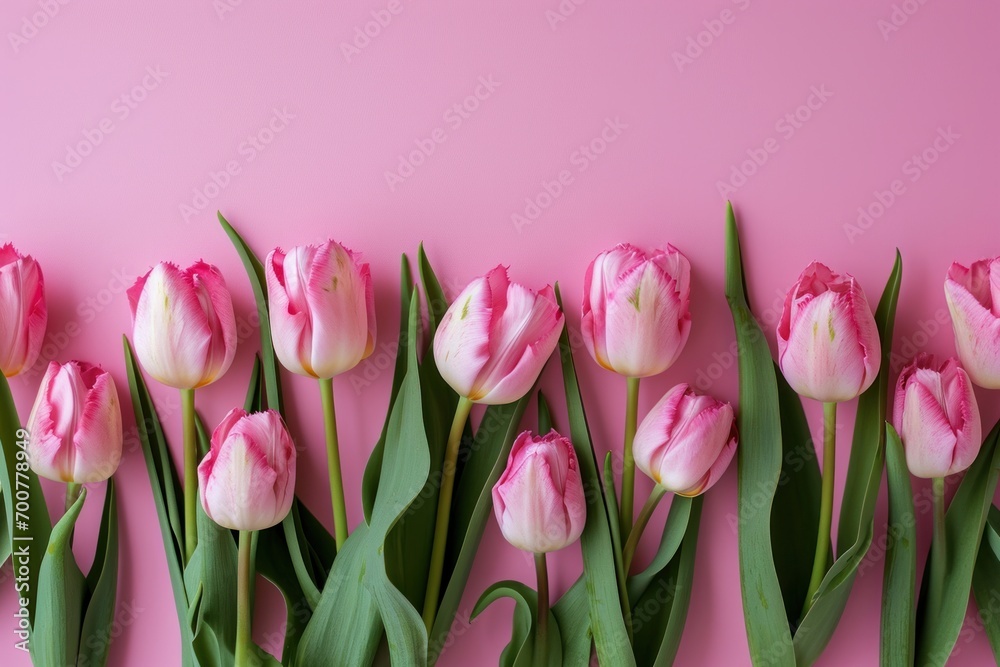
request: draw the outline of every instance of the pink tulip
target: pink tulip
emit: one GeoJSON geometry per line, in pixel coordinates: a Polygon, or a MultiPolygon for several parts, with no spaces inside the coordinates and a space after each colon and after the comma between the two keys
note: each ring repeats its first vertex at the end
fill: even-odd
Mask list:
{"type": "Polygon", "coordinates": [[[662,487],[679,495],[693,497],[705,492],[719,480],[733,458],[737,443],[733,407],[710,396],[697,395],[687,384],[679,384],[667,392],[644,419],[638,428],[633,445],[635,465],[662,487]]]}
{"type": "Polygon", "coordinates": [[[331,239],[319,245],[308,245],[292,248],[287,254],[280,249],[272,250],[265,262],[273,341],[277,357],[287,369],[297,374],[328,379],[351,369],[373,352],[376,334],[373,285],[368,264],[361,261],[359,256],[331,239]]]}
{"type": "Polygon", "coordinates": [[[27,450],[31,469],[41,476],[56,481],[79,484],[103,481],[113,475],[121,461],[123,440],[121,409],[114,381],[109,373],[87,362],[71,361],[64,364],[50,363],[43,377],[36,400],[29,417],[27,450]]]}
{"type": "Polygon", "coordinates": [[[495,514],[505,539],[515,547],[533,553],[546,553],[564,548],[577,540],[583,531],[586,520],[586,501],[577,459],[573,445],[567,438],[553,430],[545,436],[536,436],[527,431],[520,434],[513,444],[505,470],[492,491],[495,514]]]}
{"type": "Polygon", "coordinates": [[[40,267],[31,256],[21,254],[9,243],[0,248],[0,368],[6,377],[12,377],[32,367],[37,360],[44,336],[47,322],[47,310],[44,292],[44,281],[40,267]]]}
{"type": "Polygon", "coordinates": [[[234,530],[262,530],[280,523],[289,512],[294,494],[296,470],[296,449],[280,415],[272,410],[250,414],[238,408],[230,411],[212,435],[210,451],[199,465],[198,472],[203,510],[219,525],[234,530]]]}
{"type": "Polygon", "coordinates": [[[945,284],[945,294],[952,318],[958,355],[972,380],[979,386],[992,389],[1000,389],[1000,257],[977,261],[967,268],[957,263],[951,264],[945,284]]]}
{"type": "Polygon", "coordinates": [[[587,270],[583,306],[582,332],[588,351],[602,367],[628,377],[648,377],[665,371],[677,360],[688,338],[691,326],[690,305],[690,264],[683,254],[671,245],[647,255],[643,250],[627,244],[622,244],[597,256],[587,270]]]}
{"type": "Polygon", "coordinates": [[[433,346],[435,361],[442,376],[457,393],[475,402],[487,404],[504,404],[518,400],[529,391],[556,345],[564,323],[564,316],[556,303],[553,289],[549,285],[537,293],[509,280],[505,266],[498,266],[486,275],[473,281],[456,299],[445,314],[436,333],[433,346]]]}
{"type": "Polygon", "coordinates": [[[236,347],[236,324],[231,297],[221,273],[216,267],[200,261],[183,270],[171,263],[162,262],[141,278],[127,291],[133,318],[133,339],[136,355],[147,373],[162,384],[181,389],[192,389],[208,385],[223,375],[232,363],[236,347]]]}
{"type": "Polygon", "coordinates": [[[787,295],[777,330],[779,365],[790,386],[799,394],[822,402],[842,402],[857,397],[872,384],[877,376],[881,360],[881,350],[877,327],[866,297],[854,278],[849,275],[840,276],[821,263],[814,262],[805,269],[787,295]]]}
{"type": "Polygon", "coordinates": [[[908,467],[915,476],[926,478],[940,478],[963,471],[975,460],[981,446],[982,434],[980,415],[970,378],[954,357],[938,365],[933,356],[921,353],[904,368],[897,382],[894,403],[894,425],[904,445],[908,467]]]}

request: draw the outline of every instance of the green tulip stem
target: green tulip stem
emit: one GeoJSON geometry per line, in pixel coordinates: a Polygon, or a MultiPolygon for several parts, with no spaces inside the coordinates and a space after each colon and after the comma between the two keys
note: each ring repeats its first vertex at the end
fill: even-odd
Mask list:
{"type": "Polygon", "coordinates": [[[639,378],[628,377],[627,382],[627,394],[625,428],[623,454],[623,465],[621,489],[620,523],[622,535],[629,535],[631,531],[633,520],[635,469],[633,453],[633,443],[637,427],[638,400],[639,394],[639,378]]]}
{"type": "Polygon", "coordinates": [[[428,633],[431,632],[437,611],[441,587],[456,467],[461,440],[473,403],[470,399],[460,396],[456,409],[448,440],[443,464],[434,535],[424,604],[423,617],[428,633]]]}
{"type": "Polygon", "coordinates": [[[197,431],[195,404],[195,389],[181,389],[181,394],[183,429],[184,489],[184,495],[185,521],[184,525],[185,537],[186,563],[191,560],[198,543],[197,520],[198,486],[198,454],[197,431]]]}
{"type": "Polygon", "coordinates": [[[651,492],[649,497],[639,514],[635,524],[629,534],[622,553],[622,558],[624,573],[628,574],[637,547],[643,532],[656,508],[666,492],[665,488],[657,484],[651,492]]]}
{"type": "Polygon", "coordinates": [[[348,536],[348,530],[345,495],[342,474],[334,399],[333,384],[332,378],[319,378],[324,417],[324,421],[327,449],[327,458],[336,543],[337,551],[341,549],[348,536]]]}
{"type": "Polygon", "coordinates": [[[941,477],[932,478],[933,506],[933,527],[929,603],[933,605],[939,604],[944,591],[944,576],[947,570],[947,556],[945,522],[945,479],[941,477]]]}
{"type": "Polygon", "coordinates": [[[235,667],[248,667],[251,663],[250,659],[252,643],[252,614],[251,605],[253,582],[253,574],[251,570],[253,531],[241,530],[239,534],[238,547],[238,584],[236,643],[235,650],[235,667]]]}
{"type": "Polygon", "coordinates": [[[548,664],[548,617],[550,612],[549,605],[549,590],[546,557],[546,553],[535,553],[534,558],[537,580],[537,612],[535,646],[535,666],[542,667],[548,664]]]}
{"type": "Polygon", "coordinates": [[[831,539],[835,469],[836,415],[837,403],[828,401],[824,406],[824,443],[820,516],[817,537],[817,542],[812,573],[802,613],[803,619],[811,608],[814,595],[818,589],[827,571],[831,539]]]}
{"type": "Polygon", "coordinates": [[[66,484],[65,497],[65,511],[69,511],[81,494],[82,485],[74,482],[69,482],[66,484]]]}

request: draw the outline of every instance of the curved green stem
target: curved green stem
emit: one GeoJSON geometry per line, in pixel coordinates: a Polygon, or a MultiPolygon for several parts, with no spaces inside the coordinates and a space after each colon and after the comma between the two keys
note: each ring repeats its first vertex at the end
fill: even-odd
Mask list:
{"type": "Polygon", "coordinates": [[[933,525],[932,550],[930,580],[930,587],[928,603],[937,606],[944,592],[944,578],[948,567],[947,558],[945,523],[945,478],[932,478],[934,524],[933,525]]]}
{"type": "Polygon", "coordinates": [[[622,535],[630,535],[633,519],[635,468],[633,454],[633,443],[637,427],[638,398],[639,394],[639,378],[629,377],[627,381],[627,390],[626,413],[623,455],[623,467],[621,489],[620,523],[622,535]]]}
{"type": "Polygon", "coordinates": [[[331,378],[320,378],[319,382],[324,416],[324,421],[327,449],[327,458],[336,544],[337,550],[341,549],[348,536],[348,527],[346,509],[346,502],[342,474],[332,380],[331,378]]]}
{"type": "Polygon", "coordinates": [[[183,429],[184,489],[185,521],[184,525],[185,537],[186,563],[191,560],[198,543],[197,520],[198,485],[198,453],[197,430],[195,407],[195,389],[182,389],[181,394],[183,429]]]}
{"type": "Polygon", "coordinates": [[[658,484],[657,484],[650,494],[637,519],[635,524],[629,534],[623,550],[622,561],[623,559],[623,568],[627,577],[637,547],[643,532],[659,502],[666,493],[666,489],[658,484]]]}
{"type": "Polygon", "coordinates": [[[822,473],[821,505],[816,548],[811,578],[803,608],[802,617],[804,618],[812,606],[812,599],[819,587],[827,571],[831,541],[831,537],[835,468],[836,414],[837,403],[833,402],[824,403],[824,463],[822,473]]]}
{"type": "Polygon", "coordinates": [[[460,397],[455,413],[448,440],[443,464],[434,535],[424,604],[423,619],[429,633],[432,629],[439,601],[451,507],[457,460],[462,435],[473,404],[468,398],[460,397]]]}
{"type": "Polygon", "coordinates": [[[537,581],[537,612],[535,646],[536,667],[545,667],[548,663],[548,632],[549,598],[546,553],[535,553],[534,558],[537,581]]]}
{"type": "Polygon", "coordinates": [[[253,531],[240,530],[239,534],[238,561],[238,569],[237,630],[235,652],[235,667],[246,667],[250,665],[250,661],[252,642],[252,621],[251,598],[253,585],[251,567],[251,547],[253,536],[253,531]]]}

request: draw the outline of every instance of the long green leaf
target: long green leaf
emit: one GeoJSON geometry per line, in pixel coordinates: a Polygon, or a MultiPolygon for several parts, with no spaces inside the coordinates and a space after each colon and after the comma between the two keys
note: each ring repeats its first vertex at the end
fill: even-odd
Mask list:
{"type": "Polygon", "coordinates": [[[994,504],[990,509],[974,570],[973,583],[974,596],[984,628],[996,661],[1000,665],[1000,510],[994,504]]]}
{"type": "MultiPolygon", "coordinates": [[[[674,561],[688,532],[688,525],[692,515],[694,499],[680,496],[673,496],[668,515],[657,551],[649,565],[642,571],[630,577],[628,583],[629,600],[638,600],[645,592],[648,587],[657,579],[658,575],[674,561]]],[[[638,606],[633,602],[633,610],[638,606]]]]}
{"type": "Polygon", "coordinates": [[[674,663],[685,624],[692,591],[699,529],[703,498],[700,496],[690,500],[689,516],[679,553],[672,559],[667,567],[659,571],[641,596],[636,601],[633,619],[635,634],[635,653],[638,665],[653,667],[670,667],[674,663]]]}
{"type": "Polygon", "coordinates": [[[4,566],[11,553],[13,542],[7,518],[7,514],[2,489],[2,485],[0,485],[0,569],[4,566]]]}
{"type": "Polygon", "coordinates": [[[421,631],[422,621],[414,608],[392,603],[395,590],[385,575],[383,549],[386,536],[424,485],[429,471],[428,447],[424,430],[415,340],[418,323],[418,302],[414,294],[409,314],[407,369],[392,415],[384,449],[379,493],[375,501],[370,524],[362,524],[349,538],[336,559],[315,612],[301,639],[298,650],[298,662],[303,665],[324,664],[333,656],[349,665],[369,665],[374,658],[383,630],[382,619],[392,613],[404,613],[402,617],[393,617],[385,627],[394,665],[426,665],[426,635],[421,631]]]}
{"type": "MultiPolygon", "coordinates": [[[[960,634],[968,604],[976,558],[997,483],[1000,460],[1000,421],[988,435],[975,461],[966,473],[947,510],[945,522],[946,552],[950,560],[944,579],[944,597],[939,605],[925,604],[925,596],[921,595],[917,616],[917,665],[937,667],[945,664],[960,634]]],[[[934,564],[932,557],[924,568],[933,568],[934,564]]]]}
{"type": "Polygon", "coordinates": [[[115,617],[119,559],[118,540],[118,520],[117,501],[114,480],[108,479],[95,557],[86,581],[86,591],[78,664],[98,667],[106,664],[111,643],[115,617]]]}
{"type": "Polygon", "coordinates": [[[71,544],[73,531],[86,497],[86,490],[82,489],[79,497],[54,527],[39,570],[37,604],[30,645],[32,661],[36,667],[63,667],[76,664],[79,644],[85,580],[73,556],[71,544]]]}
{"type": "Polygon", "coordinates": [[[771,667],[795,667],[795,659],[781,588],[775,567],[771,538],[771,504],[779,482],[782,460],[782,432],[777,381],[768,344],[747,303],[744,272],[737,226],[732,206],[728,204],[726,227],[726,295],[734,321],[738,350],[740,409],[738,415],[740,445],[737,449],[739,525],[738,535],[742,596],[749,647],[753,664],[771,667]]]}
{"type": "Polygon", "coordinates": [[[886,548],[883,587],[881,622],[880,667],[914,667],[915,634],[916,534],[916,524],[910,475],[899,436],[891,425],[886,424],[886,463],[889,498],[888,531],[886,538],[886,548]]]}
{"type": "MultiPolygon", "coordinates": [[[[577,456],[587,500],[587,519],[581,539],[591,629],[599,660],[603,664],[626,667],[635,665],[626,622],[621,608],[622,592],[616,573],[615,556],[605,498],[575,369],[568,330],[563,329],[559,344],[571,437],[577,456]]],[[[561,296],[556,285],[556,295],[561,307],[561,296]]]]}

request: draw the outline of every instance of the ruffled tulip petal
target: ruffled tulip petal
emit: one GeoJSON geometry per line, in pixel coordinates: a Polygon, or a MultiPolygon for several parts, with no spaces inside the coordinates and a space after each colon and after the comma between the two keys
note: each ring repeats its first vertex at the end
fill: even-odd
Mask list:
{"type": "MultiPolygon", "coordinates": [[[[279,249],[274,249],[267,257],[265,263],[265,276],[268,289],[270,320],[272,332],[272,340],[276,355],[283,366],[296,374],[316,377],[308,352],[311,351],[311,325],[303,288],[301,297],[291,298],[301,291],[296,287],[289,289],[286,281],[284,264],[287,256],[279,249]]],[[[292,285],[302,284],[301,279],[292,285]]],[[[292,275],[298,275],[298,271],[293,271],[292,275]]]]}
{"type": "Polygon", "coordinates": [[[0,247],[0,368],[6,377],[13,377],[35,366],[43,342],[47,320],[47,309],[44,293],[44,281],[40,267],[30,256],[21,256],[10,243],[0,247]]]}
{"type": "Polygon", "coordinates": [[[492,310],[495,301],[494,292],[505,295],[507,286],[497,278],[506,279],[506,271],[499,266],[489,276],[475,280],[462,291],[444,315],[435,334],[433,346],[435,362],[442,376],[455,391],[463,396],[471,396],[478,376],[489,360],[492,310]]]}
{"type": "Polygon", "coordinates": [[[367,282],[353,254],[337,243],[328,242],[322,244],[310,269],[307,287],[307,294],[312,322],[312,345],[311,354],[314,372],[320,377],[333,377],[355,367],[369,351],[369,332],[366,294],[370,287],[370,276],[367,282]]]}
{"type": "Polygon", "coordinates": [[[78,483],[93,483],[109,478],[117,469],[121,461],[123,437],[122,417],[115,384],[111,375],[105,372],[99,372],[87,383],[90,387],[85,398],[73,439],[75,454],[73,479],[78,483]]]}
{"type": "MultiPolygon", "coordinates": [[[[945,283],[945,293],[953,324],[956,348],[963,365],[975,384],[985,388],[995,389],[1000,388],[1000,318],[989,309],[992,302],[989,286],[993,279],[972,281],[970,277],[965,283],[950,277],[945,283]],[[979,292],[978,296],[972,291],[973,287],[979,292]]],[[[962,274],[954,266],[949,273],[962,280],[962,274]]]]}

